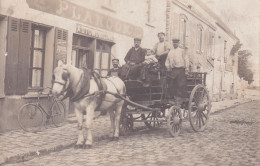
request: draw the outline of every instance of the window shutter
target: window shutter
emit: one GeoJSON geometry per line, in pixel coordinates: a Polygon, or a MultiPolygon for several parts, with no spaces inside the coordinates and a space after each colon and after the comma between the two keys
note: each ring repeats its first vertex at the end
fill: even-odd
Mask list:
{"type": "Polygon", "coordinates": [[[209,31],[208,30],[204,30],[203,34],[202,38],[203,37],[202,43],[203,41],[203,45],[202,49],[203,48],[204,55],[207,59],[208,55],[208,42],[209,42],[208,38],[209,34],[208,36],[209,31]]]}
{"type": "Polygon", "coordinates": [[[29,84],[29,61],[31,52],[30,48],[31,44],[31,33],[32,35],[31,28],[31,21],[21,20],[20,24],[21,24],[19,41],[19,48],[18,67],[18,72],[17,81],[18,83],[17,90],[16,94],[21,95],[26,94],[29,84]]]}
{"type": "Polygon", "coordinates": [[[12,95],[16,94],[17,84],[17,76],[18,72],[17,68],[18,64],[18,59],[19,39],[19,33],[20,23],[19,19],[18,19],[10,17],[8,19],[8,31],[7,48],[8,56],[7,54],[6,61],[5,80],[5,94],[8,95],[12,95]]]}
{"type": "Polygon", "coordinates": [[[175,13],[174,12],[172,16],[171,29],[171,36],[170,40],[171,42],[173,38],[179,38],[179,34],[180,30],[179,31],[180,22],[180,18],[179,14],[175,13]]]}
{"type": "Polygon", "coordinates": [[[68,35],[68,31],[60,28],[56,28],[55,37],[55,46],[54,67],[58,66],[57,65],[57,62],[60,60],[62,60],[64,64],[65,63],[67,62],[67,45],[68,35]]]}
{"type": "Polygon", "coordinates": [[[186,24],[186,37],[185,35],[186,39],[185,38],[186,42],[186,47],[188,47],[189,48],[191,44],[190,45],[191,41],[191,36],[190,38],[191,32],[191,30],[190,23],[191,25],[190,21],[187,21],[186,24]]]}

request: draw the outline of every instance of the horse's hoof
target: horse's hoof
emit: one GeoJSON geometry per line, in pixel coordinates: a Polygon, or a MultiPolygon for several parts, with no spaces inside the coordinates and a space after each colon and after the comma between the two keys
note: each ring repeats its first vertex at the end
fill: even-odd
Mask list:
{"type": "Polygon", "coordinates": [[[113,140],[111,141],[119,141],[119,137],[113,137],[113,140]]]}
{"type": "Polygon", "coordinates": [[[83,149],[91,149],[92,147],[92,145],[87,145],[83,146],[86,148],[83,149]]]}

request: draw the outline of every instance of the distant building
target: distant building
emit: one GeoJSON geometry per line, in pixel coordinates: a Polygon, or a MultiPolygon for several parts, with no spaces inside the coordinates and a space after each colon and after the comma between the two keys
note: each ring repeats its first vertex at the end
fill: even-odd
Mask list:
{"type": "Polygon", "coordinates": [[[168,0],[167,7],[167,17],[166,23],[167,35],[168,41],[172,38],[179,38],[181,42],[181,48],[183,49],[183,53],[188,55],[190,60],[191,69],[192,71],[207,72],[207,86],[214,100],[219,100],[227,96],[227,94],[234,93],[237,85],[237,55],[233,56],[230,53],[233,46],[239,40],[226,25],[222,22],[220,18],[215,14],[203,3],[199,0],[168,0]]]}

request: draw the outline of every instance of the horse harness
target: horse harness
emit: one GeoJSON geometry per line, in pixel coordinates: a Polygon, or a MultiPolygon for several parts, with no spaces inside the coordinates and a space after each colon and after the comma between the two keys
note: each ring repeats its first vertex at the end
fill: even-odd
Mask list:
{"type": "MultiPolygon", "coordinates": [[[[74,94],[73,90],[69,84],[67,88],[64,86],[66,85],[68,80],[67,79],[68,75],[66,70],[62,75],[62,78],[67,82],[63,83],[58,81],[54,81],[54,83],[57,83],[63,86],[62,94],[63,93],[67,91],[66,96],[65,94],[61,100],[67,99],[65,98],[70,97],[70,99],[73,103],[74,102],[83,98],[93,96],[98,97],[97,102],[98,107],[95,109],[98,110],[98,108],[99,108],[102,101],[102,100],[106,94],[107,88],[107,86],[98,73],[97,73],[86,68],[82,68],[83,72],[83,74],[80,79],[80,80],[76,86],[78,86],[81,82],[81,88],[80,93],[74,94]],[[88,94],[90,86],[90,82],[89,80],[93,77],[98,87],[98,91],[88,94]]],[[[104,79],[106,79],[112,83],[116,89],[117,93],[120,94],[119,90],[117,89],[115,85],[110,79],[106,78],[104,79]]],[[[122,100],[120,98],[120,100],[118,102],[122,100]]]]}

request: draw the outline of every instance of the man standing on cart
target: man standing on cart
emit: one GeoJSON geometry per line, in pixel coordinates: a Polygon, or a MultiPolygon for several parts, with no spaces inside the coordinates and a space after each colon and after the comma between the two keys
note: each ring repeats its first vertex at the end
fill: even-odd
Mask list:
{"type": "Polygon", "coordinates": [[[168,55],[165,62],[165,66],[166,66],[169,79],[169,97],[172,98],[174,97],[175,101],[174,104],[177,104],[177,106],[181,107],[181,105],[185,100],[185,98],[189,97],[187,96],[186,83],[186,73],[188,72],[189,66],[189,62],[188,58],[184,53],[184,51],[180,48],[179,47],[179,39],[173,39],[173,47],[168,54],[168,55]]]}
{"type": "Polygon", "coordinates": [[[140,47],[141,41],[141,39],[139,38],[134,38],[134,47],[131,48],[128,52],[124,59],[126,63],[126,64],[122,66],[122,76],[121,76],[123,80],[128,79],[128,78],[134,80],[135,80],[140,77],[140,71],[143,65],[142,62],[144,62],[146,53],[146,50],[140,47]]]}
{"type": "Polygon", "coordinates": [[[154,48],[153,49],[154,54],[155,52],[156,58],[157,58],[160,65],[164,68],[165,61],[169,52],[171,48],[171,47],[170,43],[166,42],[165,39],[165,33],[161,32],[158,33],[159,42],[155,44],[154,48]]]}

